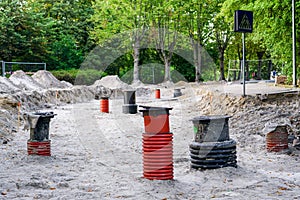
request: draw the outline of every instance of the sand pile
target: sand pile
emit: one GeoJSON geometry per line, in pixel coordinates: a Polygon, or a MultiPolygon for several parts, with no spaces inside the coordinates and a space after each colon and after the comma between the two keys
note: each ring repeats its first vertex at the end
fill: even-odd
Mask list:
{"type": "Polygon", "coordinates": [[[35,81],[41,84],[46,88],[65,88],[70,87],[70,84],[66,84],[66,82],[62,82],[60,81],[54,76],[49,72],[44,70],[39,70],[41,71],[36,72],[32,77],[35,81]]]}
{"type": "Polygon", "coordinates": [[[131,89],[131,87],[127,84],[120,80],[120,78],[116,75],[112,76],[107,76],[102,78],[102,79],[95,81],[94,86],[101,85],[105,87],[109,88],[113,90],[118,89],[131,89]]]}
{"type": "Polygon", "coordinates": [[[123,96],[123,90],[130,89],[132,89],[132,87],[120,80],[120,78],[116,75],[112,76],[107,76],[102,78],[102,79],[95,81],[95,83],[90,87],[94,88],[95,91],[96,89],[97,88],[102,87],[107,88],[111,90],[111,98],[119,98],[123,96]]]}
{"type": "Polygon", "coordinates": [[[184,81],[180,81],[176,83],[175,82],[175,87],[181,88],[186,87],[190,86],[189,85],[189,83],[184,81]]]}
{"type": "Polygon", "coordinates": [[[16,85],[20,88],[26,90],[33,90],[44,89],[45,87],[36,81],[31,77],[27,75],[21,70],[14,72],[10,77],[9,79],[16,85]]]}
{"type": "Polygon", "coordinates": [[[21,90],[20,89],[20,88],[16,86],[13,82],[5,77],[0,77],[0,93],[13,93],[21,90]]]}

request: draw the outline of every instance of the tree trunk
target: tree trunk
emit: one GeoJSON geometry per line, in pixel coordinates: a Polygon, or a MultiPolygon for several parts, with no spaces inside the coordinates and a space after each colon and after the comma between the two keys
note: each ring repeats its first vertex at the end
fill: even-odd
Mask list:
{"type": "Polygon", "coordinates": [[[171,81],[170,67],[170,63],[168,59],[165,59],[165,71],[164,78],[164,82],[167,82],[171,81]]]}
{"type": "Polygon", "coordinates": [[[224,65],[224,52],[225,54],[224,50],[220,50],[219,55],[220,69],[220,80],[225,80],[224,65]]]}
{"type": "Polygon", "coordinates": [[[261,74],[262,62],[262,58],[264,54],[264,52],[257,52],[257,56],[259,61],[258,62],[258,66],[256,75],[256,79],[261,80],[262,79],[261,74]]]}
{"type": "Polygon", "coordinates": [[[140,47],[140,42],[138,38],[137,39],[136,37],[135,42],[133,46],[133,52],[134,64],[133,81],[132,83],[136,83],[140,82],[139,73],[139,63],[140,47]]]}
{"type": "Polygon", "coordinates": [[[239,64],[239,68],[240,68],[238,76],[238,78],[240,81],[243,77],[243,75],[242,72],[243,74],[242,69],[242,61],[243,57],[242,59],[242,54],[240,50],[241,50],[240,45],[239,47],[239,43],[237,46],[238,50],[237,53],[238,51],[239,64]]]}
{"type": "Polygon", "coordinates": [[[267,72],[270,77],[271,72],[273,69],[273,65],[272,60],[269,60],[268,63],[268,72],[267,72]]]}
{"type": "Polygon", "coordinates": [[[198,52],[197,50],[198,54],[197,57],[198,61],[197,72],[199,73],[198,78],[198,80],[197,78],[198,82],[201,82],[202,65],[202,51],[201,46],[198,42],[197,44],[197,46],[198,52]]]}
{"type": "Polygon", "coordinates": [[[195,76],[195,82],[199,83],[201,80],[201,61],[202,63],[201,56],[201,45],[197,42],[193,42],[193,51],[194,57],[195,73],[196,71],[195,76]]]}

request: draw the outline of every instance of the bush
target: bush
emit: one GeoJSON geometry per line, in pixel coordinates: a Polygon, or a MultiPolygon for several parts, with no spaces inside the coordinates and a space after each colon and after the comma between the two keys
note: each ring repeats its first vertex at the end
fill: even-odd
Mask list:
{"type": "Polygon", "coordinates": [[[74,85],[91,85],[97,80],[102,79],[100,78],[106,75],[106,73],[104,72],[92,69],[81,70],[79,69],[71,69],[69,70],[59,70],[51,71],[51,72],[57,79],[61,81],[63,80],[71,83],[74,85]]]}
{"type": "Polygon", "coordinates": [[[74,84],[76,78],[77,72],[78,74],[78,69],[72,69],[68,70],[55,70],[50,72],[59,80],[62,81],[66,81],[71,83],[74,84]]]}

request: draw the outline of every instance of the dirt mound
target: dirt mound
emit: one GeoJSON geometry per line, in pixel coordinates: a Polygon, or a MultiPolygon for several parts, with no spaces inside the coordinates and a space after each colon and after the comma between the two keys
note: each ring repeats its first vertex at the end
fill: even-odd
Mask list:
{"type": "Polygon", "coordinates": [[[175,82],[175,87],[184,87],[189,86],[189,83],[184,81],[180,81],[176,83],[175,82]]]}
{"type": "Polygon", "coordinates": [[[0,77],[0,93],[13,93],[21,90],[19,89],[21,88],[19,88],[11,81],[5,77],[0,77]]]}
{"type": "Polygon", "coordinates": [[[70,87],[66,85],[68,84],[63,83],[60,81],[54,76],[49,72],[45,70],[41,70],[37,72],[32,76],[33,79],[44,86],[44,87],[49,88],[65,88],[70,87]]]}
{"type": "Polygon", "coordinates": [[[66,81],[61,81],[61,84],[64,85],[64,88],[69,88],[73,86],[72,84],[66,81]]]}
{"type": "Polygon", "coordinates": [[[111,90],[111,98],[121,98],[123,95],[123,90],[130,89],[132,89],[133,88],[126,83],[120,80],[120,78],[116,75],[112,75],[114,76],[107,76],[102,78],[102,79],[95,81],[95,83],[90,87],[96,88],[100,86],[111,90]]]}
{"type": "Polygon", "coordinates": [[[14,72],[13,74],[9,79],[17,86],[22,89],[27,90],[32,90],[45,89],[45,87],[36,81],[31,77],[27,75],[21,70],[14,72]]]}
{"type": "Polygon", "coordinates": [[[112,75],[114,76],[108,76],[104,77],[101,79],[96,81],[93,85],[94,86],[100,85],[113,90],[118,89],[131,89],[131,87],[127,84],[120,80],[120,78],[116,75],[112,75]]]}

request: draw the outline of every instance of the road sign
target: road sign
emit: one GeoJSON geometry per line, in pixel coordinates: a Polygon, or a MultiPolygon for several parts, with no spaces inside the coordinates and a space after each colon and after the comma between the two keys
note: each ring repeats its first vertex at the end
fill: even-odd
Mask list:
{"type": "Polygon", "coordinates": [[[252,33],[253,27],[253,12],[251,11],[237,10],[235,11],[234,22],[234,31],[237,32],[242,32],[243,53],[242,71],[243,83],[243,96],[247,95],[246,94],[245,77],[245,63],[246,59],[245,42],[245,33],[252,33]]]}
{"type": "Polygon", "coordinates": [[[234,22],[234,31],[237,32],[247,32],[251,33],[253,29],[253,12],[251,11],[237,10],[235,11],[234,22]]]}

